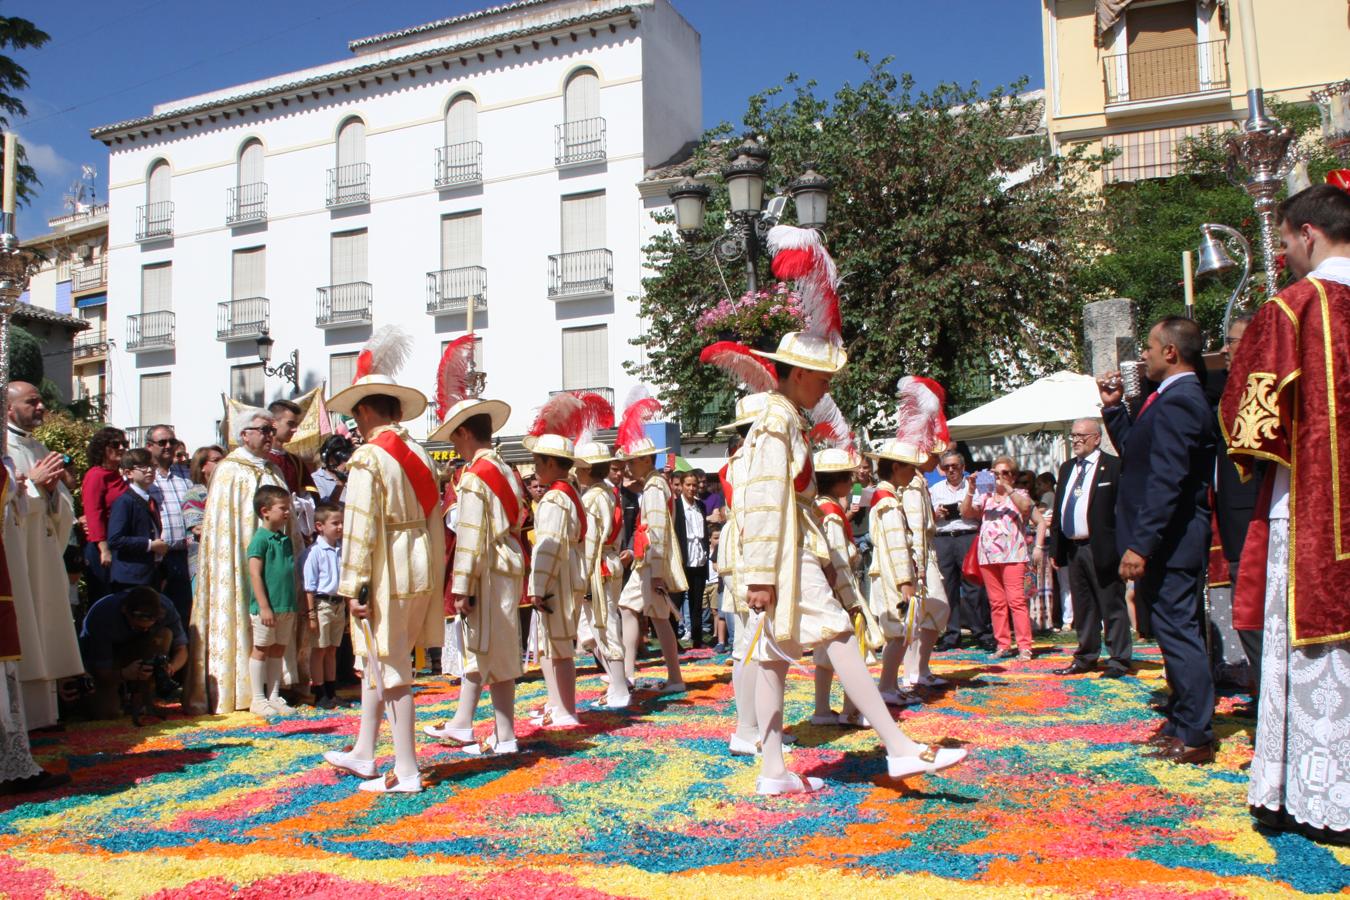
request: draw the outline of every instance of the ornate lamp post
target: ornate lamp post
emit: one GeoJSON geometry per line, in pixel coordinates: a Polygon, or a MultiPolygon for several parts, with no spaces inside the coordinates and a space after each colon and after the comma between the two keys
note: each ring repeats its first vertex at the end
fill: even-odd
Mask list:
{"type": "MultiPolygon", "coordinates": [[[[711,253],[719,260],[729,262],[744,260],[748,290],[757,291],[757,263],[768,230],[778,223],[785,201],[771,201],[766,210],[764,203],[764,192],[770,152],[749,136],[745,141],[731,152],[729,163],[722,173],[727,189],[732,228],[701,249],[694,249],[705,223],[707,199],[712,195],[708,186],[689,179],[668,192],[675,209],[676,228],[694,256],[700,258],[711,253]]],[[[823,228],[826,224],[830,181],[814,170],[814,163],[808,163],[806,172],[788,184],[787,192],[793,199],[799,224],[804,227],[823,228]]]]}
{"type": "Polygon", "coordinates": [[[287,361],[281,363],[275,367],[269,367],[275,340],[271,337],[268,329],[264,326],[256,340],[259,359],[262,363],[265,376],[280,376],[292,384],[294,394],[298,395],[300,390],[298,364],[299,360],[298,349],[292,350],[287,361]]]}
{"type": "Polygon", "coordinates": [[[1322,118],[1322,130],[1324,138],[1333,151],[1342,162],[1350,162],[1350,78],[1330,85],[1311,94],[1312,99],[1318,104],[1322,118]]]}

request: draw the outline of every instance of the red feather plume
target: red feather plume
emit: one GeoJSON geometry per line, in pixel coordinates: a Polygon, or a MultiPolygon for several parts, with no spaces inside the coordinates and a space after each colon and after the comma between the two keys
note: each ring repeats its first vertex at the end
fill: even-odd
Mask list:
{"type": "Polygon", "coordinates": [[[1336,169],[1328,172],[1326,176],[1326,183],[1333,185],[1343,191],[1350,193],[1350,169],[1336,169]]]}
{"type": "Polygon", "coordinates": [[[536,437],[546,434],[554,434],[573,439],[580,433],[583,424],[584,404],[580,397],[573,393],[562,393],[552,396],[540,409],[528,433],[536,437]]]}
{"type": "Polygon", "coordinates": [[[766,243],[773,256],[772,270],[777,278],[795,281],[806,318],[804,333],[839,345],[842,341],[842,322],[838,292],[838,276],[835,263],[825,248],[820,235],[815,229],[780,225],[771,228],[766,243]]]}
{"type": "Polygon", "coordinates": [[[705,364],[716,366],[729,374],[740,383],[753,392],[762,392],[776,389],[778,385],[778,378],[776,369],[772,362],[753,354],[748,347],[733,341],[719,341],[704,348],[700,355],[700,361],[705,364]]]}
{"type": "Polygon", "coordinates": [[[832,447],[851,449],[854,443],[853,435],[841,412],[831,397],[827,393],[809,413],[813,426],[809,434],[810,441],[814,444],[832,447]]]}
{"type": "Polygon", "coordinates": [[[437,376],[436,411],[438,419],[443,419],[451,406],[467,397],[469,393],[468,374],[470,370],[474,349],[474,334],[465,334],[451,342],[447,347],[438,366],[437,376]]]}
{"type": "Polygon", "coordinates": [[[373,353],[369,350],[363,350],[359,353],[356,368],[352,383],[354,384],[360,379],[370,374],[373,364],[373,353]]]}
{"type": "Polygon", "coordinates": [[[583,406],[581,421],[581,429],[574,437],[577,442],[587,439],[597,431],[614,427],[615,418],[612,404],[602,396],[593,392],[578,394],[583,406]]]}
{"type": "Polygon", "coordinates": [[[618,427],[616,446],[622,451],[626,451],[645,437],[644,426],[662,412],[662,407],[659,401],[651,395],[645,386],[639,385],[630,392],[624,413],[618,427]]]}

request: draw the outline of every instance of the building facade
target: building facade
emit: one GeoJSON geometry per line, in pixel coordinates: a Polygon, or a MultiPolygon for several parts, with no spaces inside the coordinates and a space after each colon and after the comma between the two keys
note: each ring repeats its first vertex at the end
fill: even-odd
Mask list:
{"type": "Polygon", "coordinates": [[[24,242],[25,247],[38,253],[41,261],[20,301],[28,305],[17,312],[14,321],[34,334],[42,345],[45,375],[55,383],[63,402],[82,401],[93,415],[103,415],[107,390],[107,334],[106,327],[107,289],[108,205],[85,205],[66,215],[48,220],[49,232],[24,242]]]}
{"type": "MultiPolygon", "coordinates": [[[[1241,4],[1219,0],[1043,0],[1043,46],[1049,132],[1057,148],[1080,144],[1119,151],[1101,174],[1105,184],[1169,176],[1177,173],[1176,152],[1184,139],[1207,129],[1227,130],[1246,118],[1249,77],[1243,51],[1243,30],[1252,25],[1241,20],[1241,4]]],[[[1344,0],[1252,0],[1261,82],[1267,96],[1293,102],[1308,102],[1312,91],[1346,77],[1350,48],[1350,25],[1344,0]]]]}
{"type": "MultiPolygon", "coordinates": [[[[489,394],[513,405],[508,432],[520,433],[551,390],[596,389],[621,398],[632,382],[622,365],[641,326],[635,297],[641,292],[641,244],[650,230],[651,201],[638,192],[645,171],[685,151],[701,134],[700,38],[666,0],[519,0],[514,3],[350,43],[351,59],[158,106],[146,117],[93,130],[109,149],[109,310],[112,421],[133,427],[171,421],[188,442],[205,443],[221,415],[221,393],[257,403],[291,392],[285,381],[265,377],[256,344],[264,328],[275,341],[277,359],[298,348],[301,388],[349,384],[362,343],[380,326],[398,323],[419,338],[403,380],[431,394],[441,348],[473,325],[489,394]]],[[[415,436],[431,423],[411,424],[415,436]]]]}

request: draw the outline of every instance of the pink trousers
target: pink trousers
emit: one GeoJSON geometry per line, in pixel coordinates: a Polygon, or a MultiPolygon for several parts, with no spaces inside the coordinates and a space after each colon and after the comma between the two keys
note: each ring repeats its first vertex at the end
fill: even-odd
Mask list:
{"type": "Polygon", "coordinates": [[[1024,588],[1026,563],[985,564],[981,566],[981,574],[990,605],[992,626],[999,650],[1009,649],[1013,638],[1010,634],[1009,617],[1019,650],[1030,652],[1032,648],[1032,630],[1024,588]]]}

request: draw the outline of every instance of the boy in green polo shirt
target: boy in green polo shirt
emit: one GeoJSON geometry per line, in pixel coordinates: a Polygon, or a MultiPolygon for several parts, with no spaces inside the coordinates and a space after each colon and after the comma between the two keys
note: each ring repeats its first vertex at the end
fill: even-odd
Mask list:
{"type": "Polygon", "coordinates": [[[250,541],[247,552],[249,566],[251,594],[249,606],[253,646],[249,662],[249,672],[253,695],[250,712],[264,717],[294,711],[280,696],[284,651],[294,637],[298,593],[297,574],[292,545],[287,526],[291,515],[291,497],[284,488],[265,484],[254,493],[253,506],[262,523],[250,541]]]}

